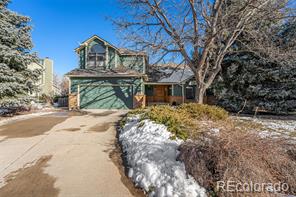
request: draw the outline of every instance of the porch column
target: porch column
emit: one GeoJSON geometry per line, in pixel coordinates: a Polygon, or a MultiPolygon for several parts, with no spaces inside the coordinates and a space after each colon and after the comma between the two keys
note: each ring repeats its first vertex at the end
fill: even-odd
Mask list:
{"type": "Polygon", "coordinates": [[[181,87],[182,87],[182,102],[185,103],[185,85],[183,83],[181,87]]]}

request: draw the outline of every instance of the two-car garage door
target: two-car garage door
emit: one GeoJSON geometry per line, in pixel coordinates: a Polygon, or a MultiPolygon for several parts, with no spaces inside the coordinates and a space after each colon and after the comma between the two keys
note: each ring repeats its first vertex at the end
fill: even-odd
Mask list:
{"type": "Polygon", "coordinates": [[[133,102],[133,93],[132,86],[130,85],[123,85],[115,84],[101,85],[97,85],[91,84],[93,85],[80,85],[79,88],[79,98],[80,108],[83,109],[128,109],[132,108],[133,102]]]}

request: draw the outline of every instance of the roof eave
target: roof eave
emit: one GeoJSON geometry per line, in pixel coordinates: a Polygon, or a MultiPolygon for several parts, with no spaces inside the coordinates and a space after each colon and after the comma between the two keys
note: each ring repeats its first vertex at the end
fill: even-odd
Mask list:
{"type": "Polygon", "coordinates": [[[77,52],[78,53],[81,49],[81,48],[85,47],[85,44],[90,42],[95,39],[99,39],[101,41],[107,46],[111,47],[118,51],[119,51],[119,49],[110,43],[100,37],[96,35],[93,35],[93,36],[89,38],[80,44],[80,46],[74,49],[76,53],[77,52]]]}
{"type": "Polygon", "coordinates": [[[142,53],[136,54],[138,53],[132,54],[120,53],[120,55],[127,56],[145,56],[146,58],[147,54],[146,53],[142,53]]]}
{"type": "Polygon", "coordinates": [[[177,82],[144,82],[145,85],[176,85],[180,83],[177,82]]]}
{"type": "Polygon", "coordinates": [[[96,35],[93,35],[93,36],[89,38],[80,44],[81,45],[73,50],[77,53],[79,53],[80,50],[84,47],[85,47],[85,44],[90,42],[94,39],[98,39],[104,43],[105,45],[114,49],[121,55],[133,56],[137,55],[138,56],[146,56],[148,55],[144,52],[141,52],[133,54],[129,54],[121,53],[119,48],[118,48],[102,38],[96,35]]]}
{"type": "Polygon", "coordinates": [[[116,77],[142,77],[145,75],[108,75],[104,76],[90,75],[65,75],[65,76],[73,78],[82,78],[80,77],[85,78],[107,78],[111,77],[109,78],[116,77]]]}

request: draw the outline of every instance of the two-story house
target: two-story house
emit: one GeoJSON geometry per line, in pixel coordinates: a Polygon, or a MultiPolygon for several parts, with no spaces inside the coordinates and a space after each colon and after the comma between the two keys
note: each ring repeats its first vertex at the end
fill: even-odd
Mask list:
{"type": "Polygon", "coordinates": [[[75,50],[79,56],[80,67],[71,71],[65,76],[68,76],[70,81],[69,98],[69,108],[98,109],[125,109],[138,107],[142,103],[144,103],[144,79],[146,75],[147,57],[145,53],[118,48],[97,36],[94,36],[84,42],[75,50]]]}
{"type": "Polygon", "coordinates": [[[35,62],[28,65],[28,68],[32,70],[39,69],[42,71],[40,78],[36,85],[39,87],[39,91],[31,93],[33,94],[31,95],[38,97],[42,95],[52,96],[55,95],[59,95],[60,91],[54,82],[54,65],[53,60],[51,60],[51,59],[47,57],[43,59],[40,59],[40,61],[35,63],[35,62]]]}
{"type": "Polygon", "coordinates": [[[193,79],[194,76],[192,72],[187,66],[183,65],[176,69],[174,65],[169,64],[153,66],[148,66],[148,58],[145,52],[138,52],[126,49],[118,48],[96,35],[83,42],[76,50],[79,57],[79,68],[73,70],[66,74],[69,79],[69,105],[70,109],[78,108],[79,109],[129,109],[148,105],[159,104],[177,104],[194,101],[195,95],[195,83],[193,79]]]}

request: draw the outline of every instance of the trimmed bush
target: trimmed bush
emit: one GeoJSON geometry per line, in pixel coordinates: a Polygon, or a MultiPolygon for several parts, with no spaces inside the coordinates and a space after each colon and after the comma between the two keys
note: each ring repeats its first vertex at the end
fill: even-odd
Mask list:
{"type": "Polygon", "coordinates": [[[134,109],[128,112],[127,116],[131,116],[145,113],[147,110],[147,108],[138,108],[134,109]]]}
{"type": "Polygon", "coordinates": [[[206,105],[202,104],[192,103],[188,103],[190,104],[183,104],[178,107],[178,111],[184,111],[190,114],[191,117],[195,119],[206,119],[215,121],[220,120],[226,120],[228,117],[228,112],[226,111],[222,108],[215,106],[206,105]]]}
{"type": "Polygon", "coordinates": [[[171,132],[177,137],[184,140],[188,138],[188,134],[193,128],[194,130],[194,126],[188,113],[182,112],[181,112],[170,106],[164,105],[160,106],[154,106],[150,108],[149,109],[144,115],[143,118],[145,119],[149,119],[156,122],[156,123],[163,124],[167,126],[169,131],[171,132]]]}
{"type": "Polygon", "coordinates": [[[136,109],[129,112],[127,116],[137,115],[141,115],[141,119],[149,119],[157,123],[166,125],[171,133],[173,133],[172,139],[177,138],[175,137],[185,140],[194,136],[199,135],[200,131],[199,130],[199,126],[197,120],[213,120],[211,121],[226,120],[228,117],[228,113],[221,108],[214,106],[204,105],[192,103],[190,104],[184,104],[176,108],[168,105],[164,105],[154,106],[144,109],[136,109]]]}

